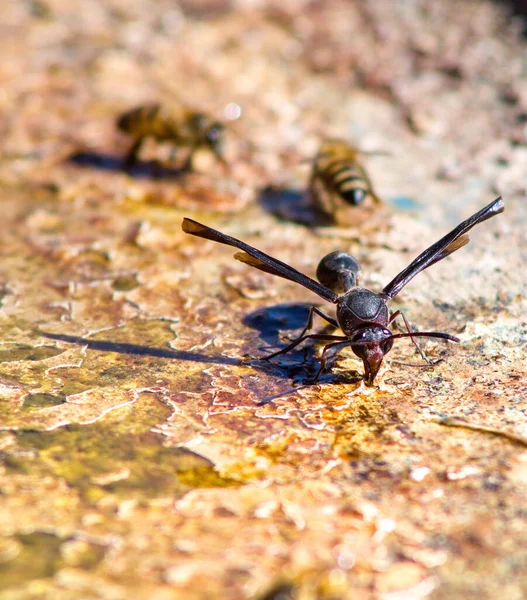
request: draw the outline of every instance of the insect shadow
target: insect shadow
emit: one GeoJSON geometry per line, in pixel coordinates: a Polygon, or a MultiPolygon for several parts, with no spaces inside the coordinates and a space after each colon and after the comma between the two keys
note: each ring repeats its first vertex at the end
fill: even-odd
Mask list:
{"type": "Polygon", "coordinates": [[[248,314],[242,319],[242,323],[246,326],[259,332],[260,338],[266,345],[274,345],[280,342],[280,332],[302,330],[308,317],[311,305],[307,303],[284,303],[268,307],[262,307],[248,314]]]}
{"type": "Polygon", "coordinates": [[[161,164],[157,161],[149,161],[137,160],[133,165],[127,166],[123,157],[100,152],[84,151],[73,154],[66,159],[70,163],[78,167],[92,169],[109,172],[124,172],[133,177],[139,179],[178,179],[188,171],[183,168],[167,167],[161,164]]]}
{"type": "Polygon", "coordinates": [[[310,201],[309,196],[306,190],[297,190],[293,189],[268,186],[260,191],[258,198],[258,202],[266,212],[286,221],[308,226],[313,226],[321,223],[321,217],[314,209],[310,201]]]}
{"type": "MultiPolygon", "coordinates": [[[[254,367],[262,366],[262,359],[268,352],[281,346],[284,342],[293,340],[304,327],[312,308],[312,304],[306,303],[285,303],[272,306],[259,308],[245,316],[241,321],[245,326],[259,332],[259,337],[265,346],[258,348],[258,354],[250,364],[254,367]]],[[[284,376],[288,376],[297,383],[306,383],[312,381],[316,373],[313,360],[318,351],[317,345],[309,344],[300,348],[295,348],[289,353],[282,355],[271,364],[277,366],[284,376]]],[[[351,376],[341,374],[337,375],[327,372],[318,377],[320,382],[335,382],[344,380],[349,381],[351,376]]],[[[360,380],[362,376],[357,372],[353,372],[351,379],[360,380]]],[[[334,327],[328,326],[323,331],[333,332],[334,327]]]]}
{"type": "MultiPolygon", "coordinates": [[[[209,355],[190,350],[176,350],[142,345],[133,343],[117,342],[73,335],[48,332],[38,329],[38,334],[46,338],[86,347],[91,350],[95,350],[103,352],[112,352],[122,354],[146,356],[157,358],[234,366],[239,366],[247,363],[248,361],[219,354],[209,355]]],[[[258,357],[253,357],[254,360],[249,359],[252,367],[282,379],[295,380],[295,373],[302,372],[305,377],[306,371],[295,366],[288,368],[285,359],[282,364],[270,363],[258,360],[258,357]]],[[[261,324],[253,328],[268,330],[269,343],[277,342],[279,333],[275,330],[275,335],[271,336],[270,331],[272,319],[268,321],[268,325],[262,325],[267,320],[256,315],[253,322],[261,324]]],[[[307,317],[309,310],[305,305],[301,314],[303,318],[307,317]]],[[[314,349],[307,347],[306,351],[314,353],[314,349]]],[[[294,323],[295,329],[297,325],[298,317],[294,323]]],[[[251,322],[249,315],[247,320],[251,322]]]]}
{"type": "Polygon", "coordinates": [[[132,343],[120,342],[114,342],[110,340],[91,339],[87,337],[78,336],[66,334],[60,334],[38,330],[38,334],[49,339],[85,346],[90,349],[108,352],[114,352],[122,354],[141,355],[149,356],[157,358],[164,358],[209,363],[215,363],[235,366],[241,364],[241,360],[221,355],[208,356],[199,352],[174,350],[167,348],[160,348],[132,343]]]}

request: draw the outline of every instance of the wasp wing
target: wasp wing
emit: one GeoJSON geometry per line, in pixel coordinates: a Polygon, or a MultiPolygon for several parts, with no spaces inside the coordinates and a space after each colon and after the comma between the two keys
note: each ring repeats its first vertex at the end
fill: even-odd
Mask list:
{"type": "Polygon", "coordinates": [[[235,258],[258,269],[281,277],[297,283],[312,291],[329,302],[336,303],[339,296],[329,289],[283,262],[278,260],[235,238],[222,233],[191,219],[184,218],[182,225],[182,229],[186,233],[227,245],[238,248],[244,252],[235,253],[235,258]]]}
{"type": "Polygon", "coordinates": [[[258,269],[264,272],[281,277],[285,277],[278,269],[263,262],[259,259],[244,252],[238,252],[234,254],[234,258],[239,261],[258,269]]]}
{"type": "Polygon", "coordinates": [[[468,243],[470,237],[465,233],[478,224],[504,211],[504,206],[501,196],[491,203],[461,223],[454,229],[422,253],[392,280],[383,290],[383,294],[390,298],[395,297],[408,282],[420,272],[451,254],[468,243]]]}

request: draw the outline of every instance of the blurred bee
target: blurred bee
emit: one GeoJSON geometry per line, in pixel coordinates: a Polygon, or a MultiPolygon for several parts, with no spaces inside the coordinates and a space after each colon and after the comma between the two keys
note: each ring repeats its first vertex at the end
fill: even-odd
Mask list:
{"type": "Polygon", "coordinates": [[[371,182],[359,159],[360,152],[344,140],[336,139],[330,139],[322,143],[314,160],[309,189],[311,200],[316,211],[328,221],[337,221],[339,212],[348,208],[361,205],[370,197],[376,203],[382,202],[373,191],[371,182]]]}
{"type": "Polygon", "coordinates": [[[188,147],[190,151],[184,168],[192,169],[192,158],[196,150],[203,147],[211,150],[221,163],[226,164],[222,154],[222,147],[224,126],[207,115],[193,110],[183,105],[179,105],[169,108],[164,107],[158,104],[150,104],[131,109],[117,118],[116,125],[118,129],[136,138],[125,159],[125,166],[132,166],[138,159],[138,155],[144,140],[149,137],[159,141],[169,141],[176,147],[188,147]]]}

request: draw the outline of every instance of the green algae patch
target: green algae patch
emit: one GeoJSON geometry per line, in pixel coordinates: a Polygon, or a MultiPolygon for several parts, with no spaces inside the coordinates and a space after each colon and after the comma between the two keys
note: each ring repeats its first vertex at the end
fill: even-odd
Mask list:
{"type": "Polygon", "coordinates": [[[4,362],[21,361],[41,361],[58,355],[62,353],[63,349],[53,346],[34,346],[22,344],[16,344],[12,345],[0,345],[0,363],[4,362]]]}
{"type": "Polygon", "coordinates": [[[120,292],[127,292],[132,290],[138,287],[139,285],[136,274],[124,274],[119,276],[118,276],[113,280],[112,285],[113,289],[120,292]]]}
{"type": "Polygon", "coordinates": [[[35,393],[26,395],[23,400],[23,410],[37,410],[41,408],[46,407],[54,406],[62,404],[65,400],[65,396],[61,395],[52,394],[46,393],[35,393]]]}
{"type": "Polygon", "coordinates": [[[164,445],[164,436],[150,431],[153,426],[166,420],[172,411],[170,407],[159,401],[153,394],[142,393],[134,403],[116,409],[95,423],[87,425],[71,424],[48,431],[17,431],[15,435],[21,452],[16,456],[7,456],[6,467],[15,472],[38,472],[43,476],[48,475],[61,478],[73,489],[77,489],[87,502],[96,502],[108,494],[121,498],[146,499],[160,497],[179,497],[192,487],[222,487],[240,485],[237,481],[222,477],[216,472],[211,461],[185,448],[171,448],[164,445]]]}
{"type": "Polygon", "coordinates": [[[53,533],[39,532],[34,532],[26,534],[18,534],[11,538],[4,538],[3,543],[4,547],[10,546],[13,557],[8,561],[0,563],[0,590],[25,582],[29,579],[45,578],[51,577],[62,567],[64,563],[60,553],[61,538],[53,533]]]}
{"type": "Polygon", "coordinates": [[[183,469],[178,472],[178,478],[181,483],[191,488],[209,488],[236,487],[242,485],[240,481],[226,477],[222,477],[214,468],[210,463],[209,465],[199,466],[189,469],[183,469]]]}
{"type": "Polygon", "coordinates": [[[71,567],[84,570],[94,569],[103,560],[108,548],[103,544],[94,542],[75,535],[64,537],[52,532],[40,531],[36,530],[28,533],[19,533],[13,536],[0,538],[0,591],[21,584],[27,584],[30,580],[51,578],[64,567],[71,567]]]}

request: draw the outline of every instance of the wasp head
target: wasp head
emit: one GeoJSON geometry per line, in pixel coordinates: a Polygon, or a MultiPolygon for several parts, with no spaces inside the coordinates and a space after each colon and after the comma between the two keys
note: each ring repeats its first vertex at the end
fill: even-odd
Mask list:
{"type": "Polygon", "coordinates": [[[354,353],[363,361],[365,372],[365,381],[366,385],[371,386],[381,366],[384,357],[391,349],[393,345],[393,335],[387,328],[376,325],[371,325],[363,328],[356,332],[351,339],[351,347],[354,353]]]}

